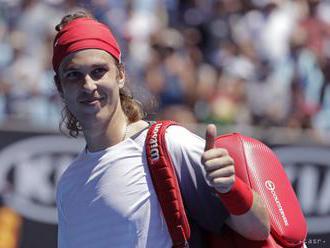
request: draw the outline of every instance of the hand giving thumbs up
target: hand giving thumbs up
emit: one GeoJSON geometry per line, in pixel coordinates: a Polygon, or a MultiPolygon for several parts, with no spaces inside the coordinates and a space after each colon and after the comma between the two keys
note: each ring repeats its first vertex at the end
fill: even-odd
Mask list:
{"type": "Polygon", "coordinates": [[[206,131],[205,140],[206,140],[204,153],[202,155],[202,163],[206,171],[207,179],[210,183],[218,192],[223,193],[230,191],[235,181],[235,173],[234,162],[231,156],[229,155],[227,150],[223,148],[218,148],[214,147],[215,139],[217,134],[217,130],[215,124],[208,124],[206,131]]]}

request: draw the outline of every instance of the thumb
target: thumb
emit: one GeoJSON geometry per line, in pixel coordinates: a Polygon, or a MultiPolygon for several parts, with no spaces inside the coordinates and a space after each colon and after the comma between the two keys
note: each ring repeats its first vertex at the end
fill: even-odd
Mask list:
{"type": "Polygon", "coordinates": [[[207,127],[206,131],[205,140],[206,140],[205,147],[205,151],[212,149],[214,146],[215,140],[217,133],[217,129],[215,125],[213,124],[209,124],[207,127]]]}

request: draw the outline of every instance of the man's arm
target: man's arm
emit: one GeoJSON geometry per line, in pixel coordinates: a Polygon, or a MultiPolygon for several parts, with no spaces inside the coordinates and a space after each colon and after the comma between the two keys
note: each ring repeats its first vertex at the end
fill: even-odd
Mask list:
{"type": "Polygon", "coordinates": [[[231,228],[246,238],[253,240],[265,240],[269,236],[270,230],[270,226],[268,214],[264,204],[259,195],[251,190],[245,183],[235,176],[234,160],[231,158],[226,149],[214,147],[214,140],[217,134],[216,127],[213,125],[208,125],[206,133],[206,141],[205,150],[202,156],[202,163],[205,169],[208,182],[218,191],[221,200],[230,213],[230,216],[226,222],[231,228]]]}
{"type": "Polygon", "coordinates": [[[258,193],[253,192],[253,202],[251,208],[245,213],[241,215],[232,215],[226,220],[226,224],[234,230],[246,238],[252,240],[266,240],[269,235],[270,231],[270,226],[268,214],[264,204],[258,193]]]}

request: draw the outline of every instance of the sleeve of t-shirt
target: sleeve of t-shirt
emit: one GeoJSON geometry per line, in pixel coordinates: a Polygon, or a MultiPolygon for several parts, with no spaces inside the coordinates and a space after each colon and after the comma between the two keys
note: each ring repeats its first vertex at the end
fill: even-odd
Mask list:
{"type": "Polygon", "coordinates": [[[205,229],[214,232],[219,232],[229,214],[221,203],[215,192],[215,189],[208,184],[205,175],[205,171],[201,162],[201,156],[204,150],[205,140],[181,126],[171,126],[166,130],[165,137],[168,150],[173,164],[176,170],[186,210],[189,217],[196,223],[205,229]]]}

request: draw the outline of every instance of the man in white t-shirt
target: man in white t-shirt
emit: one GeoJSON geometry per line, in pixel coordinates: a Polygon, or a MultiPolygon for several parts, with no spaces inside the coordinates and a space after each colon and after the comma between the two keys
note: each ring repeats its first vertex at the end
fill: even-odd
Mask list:
{"type": "MultiPolygon", "coordinates": [[[[86,141],[86,147],[62,175],[57,188],[57,201],[59,221],[59,229],[58,240],[60,248],[107,247],[171,247],[172,243],[149,173],[144,148],[145,139],[149,123],[142,120],[143,112],[138,104],[127,92],[125,85],[125,74],[121,59],[120,49],[109,28],[98,22],[85,12],[79,12],[66,16],[56,28],[58,32],[53,45],[53,64],[56,86],[65,104],[65,115],[63,121],[72,136],[77,137],[81,131],[86,141]]],[[[202,247],[202,242],[193,226],[197,226],[216,232],[220,230],[224,223],[248,239],[257,240],[264,240],[268,237],[270,228],[267,212],[259,196],[235,177],[234,162],[225,149],[213,148],[216,131],[215,125],[209,125],[206,132],[206,141],[182,127],[176,126],[169,127],[166,132],[167,147],[176,168],[186,208],[191,220],[192,232],[190,243],[191,247],[202,247]],[[239,206],[234,206],[233,199],[240,202],[239,206]],[[215,197],[215,190],[221,198],[215,197]]]]}

